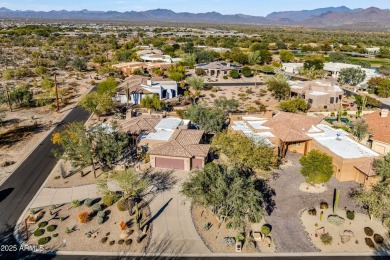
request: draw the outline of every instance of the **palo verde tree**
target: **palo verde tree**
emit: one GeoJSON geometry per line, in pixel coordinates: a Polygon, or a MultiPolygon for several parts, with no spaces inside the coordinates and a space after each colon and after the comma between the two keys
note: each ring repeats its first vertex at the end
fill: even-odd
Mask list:
{"type": "Polygon", "coordinates": [[[185,118],[189,119],[198,129],[202,129],[210,133],[220,132],[222,130],[227,118],[226,114],[221,109],[207,107],[201,104],[197,104],[190,107],[185,113],[185,118]]]}
{"type": "Polygon", "coordinates": [[[186,79],[186,83],[194,89],[197,90],[202,90],[204,87],[204,79],[202,77],[192,76],[186,79]]]}
{"type": "Polygon", "coordinates": [[[306,178],[305,182],[310,183],[319,184],[328,182],[333,174],[333,165],[332,161],[333,161],[332,157],[318,150],[312,150],[307,155],[300,157],[300,162],[302,166],[301,170],[301,174],[306,178]]]}
{"type": "Polygon", "coordinates": [[[359,68],[345,68],[340,70],[338,81],[343,84],[348,84],[354,86],[358,85],[359,83],[363,82],[366,77],[366,72],[359,68]]]}
{"type": "Polygon", "coordinates": [[[97,92],[100,93],[106,93],[112,95],[116,93],[117,91],[117,83],[113,77],[108,77],[107,79],[101,82],[97,85],[97,92]]]}
{"type": "Polygon", "coordinates": [[[272,96],[279,100],[280,101],[289,97],[290,93],[291,90],[286,77],[282,75],[275,75],[277,76],[272,76],[267,78],[265,82],[268,86],[268,90],[272,92],[272,96]]]}
{"type": "Polygon", "coordinates": [[[52,139],[53,144],[56,144],[60,145],[61,149],[56,149],[53,151],[55,156],[59,159],[60,158],[70,162],[73,166],[77,167],[83,177],[83,169],[88,166],[92,166],[95,175],[95,164],[93,156],[92,144],[92,140],[87,134],[85,126],[81,123],[76,123],[71,123],[66,126],[65,130],[53,134],[52,139]]]}
{"type": "Polygon", "coordinates": [[[224,154],[229,158],[228,162],[230,166],[241,168],[248,168],[256,170],[260,170],[266,172],[272,169],[277,163],[277,159],[276,155],[270,147],[260,140],[253,139],[239,133],[230,131],[226,131],[218,134],[213,138],[212,144],[212,148],[215,152],[224,154]]]}
{"type": "Polygon", "coordinates": [[[278,106],[282,111],[294,113],[301,112],[305,112],[309,109],[309,105],[304,99],[298,98],[292,98],[294,99],[285,100],[280,102],[278,106]]]}
{"type": "Polygon", "coordinates": [[[113,172],[113,178],[117,183],[122,193],[122,197],[128,202],[129,208],[129,214],[132,215],[132,210],[136,201],[142,198],[147,189],[149,185],[149,180],[145,178],[142,178],[138,175],[131,169],[128,169],[124,171],[113,172]]]}
{"type": "Polygon", "coordinates": [[[214,107],[222,111],[225,111],[225,113],[228,113],[236,111],[239,106],[239,101],[233,98],[229,99],[228,100],[225,96],[221,96],[221,97],[214,99],[213,106],[214,104],[214,107]]]}
{"type": "Polygon", "coordinates": [[[147,95],[142,97],[141,102],[141,107],[149,109],[158,111],[162,110],[166,106],[165,102],[161,101],[159,95],[157,94],[153,94],[151,95],[147,95]]]}
{"type": "Polygon", "coordinates": [[[214,213],[221,223],[225,222],[228,217],[234,228],[243,228],[248,227],[250,223],[256,223],[260,221],[263,215],[263,203],[262,194],[256,189],[254,181],[255,179],[253,173],[249,170],[245,170],[238,168],[232,168],[209,163],[203,170],[196,170],[191,174],[189,179],[183,183],[182,187],[180,192],[186,197],[195,205],[208,208],[214,213]]]}
{"type": "Polygon", "coordinates": [[[81,99],[80,103],[81,107],[88,111],[88,112],[95,113],[98,117],[99,121],[100,120],[100,116],[110,111],[114,108],[114,104],[112,99],[112,95],[108,93],[103,93],[93,92],[86,95],[81,99]]]}

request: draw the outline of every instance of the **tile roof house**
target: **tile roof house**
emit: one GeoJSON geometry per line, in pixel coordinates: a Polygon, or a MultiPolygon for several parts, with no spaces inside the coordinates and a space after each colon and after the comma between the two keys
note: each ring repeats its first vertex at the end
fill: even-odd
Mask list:
{"type": "Polygon", "coordinates": [[[380,154],[384,155],[390,152],[390,118],[388,109],[383,109],[370,114],[364,115],[364,118],[369,128],[370,135],[368,141],[372,149],[380,154]]]}
{"type": "Polygon", "coordinates": [[[216,62],[218,61],[214,62],[199,64],[195,65],[195,68],[200,68],[204,70],[210,77],[213,76],[217,77],[220,75],[228,75],[231,70],[235,69],[241,72],[242,66],[234,64],[227,62],[216,62]]]}
{"type": "Polygon", "coordinates": [[[340,129],[335,129],[323,121],[322,118],[283,112],[279,112],[273,116],[268,113],[261,114],[257,116],[230,115],[230,129],[236,131],[240,131],[247,136],[253,139],[261,140],[265,143],[271,145],[276,146],[280,157],[284,158],[288,151],[305,155],[310,151],[314,149],[319,150],[333,157],[334,177],[340,181],[354,181],[365,184],[371,182],[374,177],[372,171],[368,176],[366,171],[360,171],[356,166],[367,160],[371,160],[379,157],[379,154],[348,137],[348,133],[340,129]]]}
{"type": "Polygon", "coordinates": [[[150,160],[152,167],[167,168],[179,169],[188,171],[195,168],[203,168],[207,160],[208,154],[211,146],[207,144],[202,144],[202,139],[204,134],[204,130],[177,129],[169,139],[168,141],[157,145],[148,152],[150,156],[150,160]]]}

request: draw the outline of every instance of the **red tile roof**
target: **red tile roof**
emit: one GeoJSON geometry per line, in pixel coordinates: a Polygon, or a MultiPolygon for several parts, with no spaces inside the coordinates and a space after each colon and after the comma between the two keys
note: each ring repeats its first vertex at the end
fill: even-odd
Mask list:
{"type": "Polygon", "coordinates": [[[381,117],[381,111],[379,110],[373,113],[365,115],[364,118],[365,119],[368,126],[369,126],[369,130],[372,135],[371,139],[379,141],[390,144],[390,114],[386,117],[381,117]]]}
{"type": "Polygon", "coordinates": [[[357,169],[364,174],[369,177],[373,177],[377,175],[374,166],[374,159],[368,159],[370,160],[366,160],[358,165],[355,166],[356,170],[357,169]]]}

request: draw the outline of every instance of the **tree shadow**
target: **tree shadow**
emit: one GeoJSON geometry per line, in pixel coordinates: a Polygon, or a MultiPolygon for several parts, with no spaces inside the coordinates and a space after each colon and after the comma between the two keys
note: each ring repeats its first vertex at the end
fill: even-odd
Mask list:
{"type": "Polygon", "coordinates": [[[1,190],[0,193],[0,202],[4,200],[11,194],[14,189],[15,188],[6,188],[8,189],[1,190]]]}
{"type": "Polygon", "coordinates": [[[13,234],[14,230],[14,226],[7,225],[6,226],[1,229],[3,230],[0,230],[0,247],[5,250],[0,250],[0,259],[51,259],[55,257],[55,255],[36,254],[32,252],[25,249],[18,244],[13,234]]]}
{"type": "Polygon", "coordinates": [[[273,211],[275,208],[276,204],[273,198],[276,194],[275,189],[274,189],[269,185],[269,181],[261,179],[257,179],[255,182],[255,186],[256,190],[260,192],[262,194],[263,200],[263,205],[262,205],[265,209],[268,215],[271,215],[273,211]]]}
{"type": "Polygon", "coordinates": [[[154,220],[158,218],[165,209],[169,204],[172,200],[172,198],[171,198],[157,211],[159,212],[156,212],[148,222],[146,222],[144,226],[149,226],[154,220]]]}
{"type": "Polygon", "coordinates": [[[390,257],[390,232],[389,232],[386,237],[383,243],[375,247],[375,253],[376,255],[371,258],[377,260],[382,259],[389,259],[390,257]]]}
{"type": "Polygon", "coordinates": [[[169,170],[171,171],[156,171],[143,174],[143,178],[145,178],[149,180],[149,184],[150,188],[147,194],[144,195],[152,195],[172,189],[176,184],[178,180],[177,179],[173,174],[174,170],[169,170]]]}

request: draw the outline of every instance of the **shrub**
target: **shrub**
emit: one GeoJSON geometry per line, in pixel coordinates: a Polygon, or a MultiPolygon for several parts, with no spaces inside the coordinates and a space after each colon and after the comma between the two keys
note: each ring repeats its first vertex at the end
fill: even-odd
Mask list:
{"type": "Polygon", "coordinates": [[[101,243],[106,243],[108,239],[108,237],[104,237],[101,239],[101,243]]]}
{"type": "Polygon", "coordinates": [[[85,199],[83,204],[88,207],[90,207],[92,204],[93,200],[91,199],[85,199]]]}
{"type": "Polygon", "coordinates": [[[353,211],[347,210],[346,213],[346,217],[350,220],[354,220],[355,216],[355,212],[353,211]]]}
{"type": "Polygon", "coordinates": [[[57,233],[52,235],[54,236],[52,237],[58,237],[59,234],[57,233]]]}
{"type": "Polygon", "coordinates": [[[227,77],[229,76],[225,75],[224,74],[223,79],[227,80],[229,78],[227,77]]]}
{"type": "Polygon", "coordinates": [[[266,236],[268,236],[270,234],[271,230],[271,229],[270,225],[266,225],[268,224],[264,225],[261,227],[261,233],[265,235],[266,236]]]}
{"type": "Polygon", "coordinates": [[[237,241],[241,241],[242,243],[245,239],[244,235],[240,233],[236,235],[235,240],[237,241]]]}
{"type": "Polygon", "coordinates": [[[79,207],[81,204],[82,203],[78,200],[74,200],[71,202],[71,206],[74,208],[79,207]]]}
{"type": "Polygon", "coordinates": [[[42,221],[44,222],[40,222],[38,225],[39,228],[42,228],[47,226],[48,224],[48,222],[46,221],[42,221]]]}
{"type": "Polygon", "coordinates": [[[332,242],[333,238],[329,233],[325,233],[321,235],[320,238],[323,244],[326,245],[330,245],[332,242]]]}
{"type": "Polygon", "coordinates": [[[105,195],[102,199],[102,204],[106,205],[107,207],[111,206],[115,203],[116,199],[116,196],[113,194],[107,194],[109,195],[105,195]]]}
{"type": "Polygon", "coordinates": [[[117,207],[119,211],[124,211],[128,210],[128,205],[127,200],[123,199],[120,199],[117,203],[117,207]]]}
{"type": "Polygon", "coordinates": [[[97,217],[96,220],[98,224],[103,224],[104,222],[104,218],[102,217],[97,217]]]}
{"type": "Polygon", "coordinates": [[[38,237],[43,235],[45,232],[45,230],[43,229],[37,229],[34,233],[33,232],[34,236],[38,237]]]}
{"type": "Polygon", "coordinates": [[[383,244],[384,240],[384,238],[379,234],[375,234],[373,238],[374,238],[375,243],[379,244],[383,244]]]}
{"type": "Polygon", "coordinates": [[[89,220],[89,213],[87,211],[83,211],[83,212],[78,213],[78,219],[80,223],[87,223],[89,220]]]}
{"type": "Polygon", "coordinates": [[[111,246],[115,244],[115,240],[113,240],[109,242],[109,246],[110,244],[111,246]]]}
{"type": "Polygon", "coordinates": [[[51,239],[51,237],[43,237],[45,238],[40,238],[38,241],[38,245],[44,245],[48,243],[51,239]]]}
{"type": "Polygon", "coordinates": [[[214,87],[211,89],[211,92],[215,92],[213,93],[218,92],[218,88],[214,87]]]}
{"type": "Polygon", "coordinates": [[[226,228],[228,229],[232,229],[233,227],[233,226],[232,222],[228,222],[227,224],[226,222],[226,228]]]}
{"type": "Polygon", "coordinates": [[[131,245],[132,243],[132,239],[127,239],[125,242],[126,245],[131,245]]]}
{"type": "Polygon", "coordinates": [[[312,208],[308,210],[308,214],[312,216],[316,216],[317,214],[317,212],[315,208],[312,208]]]}
{"type": "Polygon", "coordinates": [[[329,207],[327,202],[321,202],[320,205],[320,209],[328,209],[329,207]]]}
{"type": "Polygon", "coordinates": [[[366,245],[370,247],[370,248],[374,248],[375,247],[374,243],[371,238],[365,238],[365,241],[366,245]]]}
{"type": "Polygon", "coordinates": [[[236,241],[235,238],[231,237],[225,237],[223,240],[223,244],[227,246],[229,246],[234,245],[236,241]]]}
{"type": "Polygon", "coordinates": [[[327,219],[329,223],[333,224],[338,226],[343,224],[345,221],[345,219],[337,215],[329,215],[327,219]]]}
{"type": "Polygon", "coordinates": [[[367,236],[373,236],[374,232],[373,229],[369,227],[366,227],[365,226],[364,231],[367,236]]]}
{"type": "Polygon", "coordinates": [[[99,204],[95,204],[92,206],[92,210],[95,212],[101,211],[101,205],[99,204]]]}
{"type": "Polygon", "coordinates": [[[50,225],[47,227],[47,231],[50,232],[54,232],[52,231],[56,230],[57,226],[55,225],[50,225]]]}
{"type": "Polygon", "coordinates": [[[124,243],[124,239],[120,239],[119,241],[118,239],[118,244],[121,245],[124,243]]]}
{"type": "Polygon", "coordinates": [[[104,218],[105,216],[105,212],[104,211],[100,211],[97,213],[97,217],[101,217],[104,218]]]}

